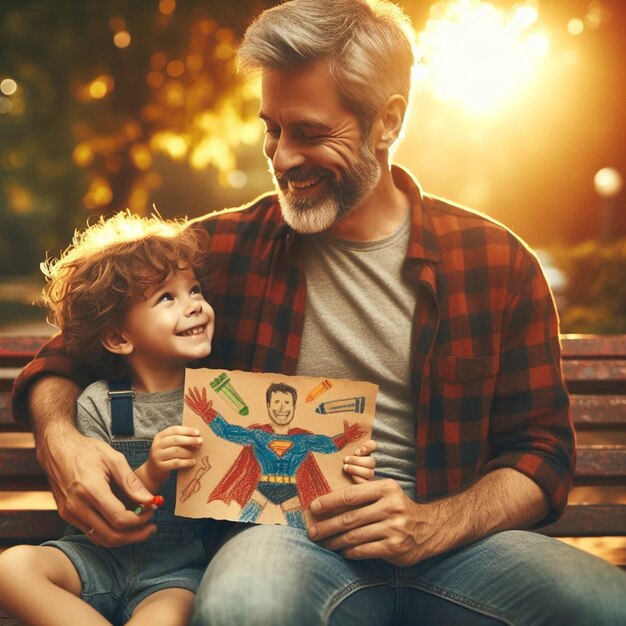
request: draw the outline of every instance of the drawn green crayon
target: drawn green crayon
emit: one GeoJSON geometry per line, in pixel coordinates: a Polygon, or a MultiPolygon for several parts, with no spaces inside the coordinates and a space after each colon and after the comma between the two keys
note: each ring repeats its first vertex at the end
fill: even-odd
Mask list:
{"type": "Polygon", "coordinates": [[[363,413],[365,408],[365,399],[365,396],[356,397],[330,401],[320,403],[314,411],[319,414],[326,414],[342,412],[346,412],[363,413]]]}
{"type": "Polygon", "coordinates": [[[244,401],[233,387],[229,378],[226,373],[222,373],[209,384],[216,393],[220,393],[228,399],[241,416],[247,416],[249,413],[249,409],[244,401]]]}

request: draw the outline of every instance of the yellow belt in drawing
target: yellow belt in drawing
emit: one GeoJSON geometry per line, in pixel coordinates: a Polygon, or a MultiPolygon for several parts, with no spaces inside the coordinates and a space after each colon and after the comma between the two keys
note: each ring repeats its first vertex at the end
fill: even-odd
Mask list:
{"type": "Polygon", "coordinates": [[[261,482],[280,483],[287,483],[296,484],[296,480],[295,476],[282,475],[270,474],[261,475],[261,482]]]}

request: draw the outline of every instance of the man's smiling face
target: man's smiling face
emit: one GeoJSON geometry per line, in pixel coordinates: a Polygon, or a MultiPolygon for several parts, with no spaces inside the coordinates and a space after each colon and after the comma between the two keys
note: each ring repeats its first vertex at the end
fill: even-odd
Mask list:
{"type": "Polygon", "coordinates": [[[362,132],[358,117],[345,107],[327,63],[322,62],[297,70],[268,70],[263,74],[260,116],[266,126],[264,150],[269,162],[285,220],[298,232],[309,233],[324,231],[353,210],[371,193],[380,179],[381,167],[362,132]]]}

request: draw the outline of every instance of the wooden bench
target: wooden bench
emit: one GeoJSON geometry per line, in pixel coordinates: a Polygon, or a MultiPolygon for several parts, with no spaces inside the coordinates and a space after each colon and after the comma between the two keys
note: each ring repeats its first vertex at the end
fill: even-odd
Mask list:
{"type": "MultiPolygon", "coordinates": [[[[574,418],[578,433],[578,459],[576,481],[567,510],[559,522],[541,531],[575,544],[621,566],[626,564],[626,336],[565,335],[563,339],[564,370],[572,401],[574,418]]],[[[44,475],[36,460],[31,433],[13,423],[9,403],[9,395],[13,379],[47,337],[26,337],[6,334],[0,336],[0,548],[17,543],[37,543],[62,533],[65,524],[58,516],[44,475]]]]}

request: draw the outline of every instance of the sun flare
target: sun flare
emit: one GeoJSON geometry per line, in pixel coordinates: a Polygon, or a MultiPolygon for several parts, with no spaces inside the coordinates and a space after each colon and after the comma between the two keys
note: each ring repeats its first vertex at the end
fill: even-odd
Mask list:
{"type": "Polygon", "coordinates": [[[549,38],[537,28],[539,13],[536,2],[517,5],[508,12],[485,0],[446,0],[437,3],[431,8],[429,18],[418,38],[418,54],[422,61],[417,74],[418,87],[429,90],[437,99],[458,104],[474,114],[488,115],[514,96],[531,78],[541,58],[548,54],[550,46],[549,38]]]}

